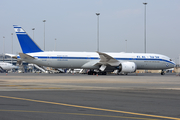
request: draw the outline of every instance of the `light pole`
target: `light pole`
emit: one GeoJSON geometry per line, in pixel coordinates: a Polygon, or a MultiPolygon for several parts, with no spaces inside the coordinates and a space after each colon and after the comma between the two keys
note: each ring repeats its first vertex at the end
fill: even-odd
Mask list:
{"type": "Polygon", "coordinates": [[[44,52],[45,50],[45,24],[46,20],[43,20],[44,24],[44,52]]]}
{"type": "Polygon", "coordinates": [[[100,13],[96,13],[97,17],[97,50],[99,53],[99,17],[100,13]]]}
{"type": "Polygon", "coordinates": [[[4,57],[5,49],[5,37],[3,35],[3,61],[4,63],[4,59],[5,55],[4,57]]]}
{"type": "Polygon", "coordinates": [[[144,18],[144,51],[146,54],[146,7],[147,3],[142,3],[145,5],[144,18]]]}
{"type": "MultiPolygon", "coordinates": [[[[13,53],[13,33],[11,33],[12,37],[12,55],[13,53]]],[[[11,58],[11,64],[12,62],[12,56],[11,58]]]]}
{"type": "Polygon", "coordinates": [[[35,28],[32,28],[33,32],[33,41],[34,39],[34,32],[35,28]]]}
{"type": "Polygon", "coordinates": [[[54,47],[55,50],[53,51],[56,51],[56,37],[55,40],[55,49],[54,47]]]}
{"type": "Polygon", "coordinates": [[[125,40],[126,42],[126,53],[127,51],[127,40],[125,40]]]}

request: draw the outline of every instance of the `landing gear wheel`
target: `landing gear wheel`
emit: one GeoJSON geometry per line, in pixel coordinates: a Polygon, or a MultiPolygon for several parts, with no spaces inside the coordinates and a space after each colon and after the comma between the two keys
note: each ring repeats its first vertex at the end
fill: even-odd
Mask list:
{"type": "Polygon", "coordinates": [[[165,75],[164,70],[163,72],[162,70],[161,75],[165,75]]]}
{"type": "Polygon", "coordinates": [[[90,71],[89,70],[88,75],[96,75],[96,72],[92,71],[90,71]]]}
{"type": "Polygon", "coordinates": [[[107,73],[105,72],[98,72],[98,75],[107,75],[107,73]]]}

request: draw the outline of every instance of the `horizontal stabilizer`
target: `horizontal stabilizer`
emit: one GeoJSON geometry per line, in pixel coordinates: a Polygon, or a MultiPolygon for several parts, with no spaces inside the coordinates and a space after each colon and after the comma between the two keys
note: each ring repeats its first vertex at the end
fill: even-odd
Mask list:
{"type": "Polygon", "coordinates": [[[30,60],[35,59],[35,58],[29,55],[23,53],[19,53],[20,56],[22,60],[30,60]]]}

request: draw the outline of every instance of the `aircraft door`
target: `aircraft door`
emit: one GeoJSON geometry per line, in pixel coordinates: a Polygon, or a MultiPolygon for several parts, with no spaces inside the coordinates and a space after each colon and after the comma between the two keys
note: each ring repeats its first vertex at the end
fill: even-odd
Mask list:
{"type": "Polygon", "coordinates": [[[91,58],[91,56],[89,55],[87,55],[87,60],[88,62],[91,58]]]}
{"type": "Polygon", "coordinates": [[[51,55],[48,55],[47,60],[48,65],[51,65],[52,60],[51,55]]]}

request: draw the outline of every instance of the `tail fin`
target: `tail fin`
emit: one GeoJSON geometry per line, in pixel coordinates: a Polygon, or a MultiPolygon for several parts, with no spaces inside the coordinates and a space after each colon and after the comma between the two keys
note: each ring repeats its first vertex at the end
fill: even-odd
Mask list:
{"type": "Polygon", "coordinates": [[[30,53],[39,52],[43,52],[40,48],[29,36],[24,30],[24,29],[19,26],[15,25],[14,26],[13,24],[14,28],[15,31],[20,44],[21,48],[24,54],[25,53],[30,53]]]}

